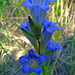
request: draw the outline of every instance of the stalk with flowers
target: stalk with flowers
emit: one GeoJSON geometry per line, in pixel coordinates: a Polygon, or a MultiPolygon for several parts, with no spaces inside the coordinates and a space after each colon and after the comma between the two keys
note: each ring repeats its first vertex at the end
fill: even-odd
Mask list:
{"type": "Polygon", "coordinates": [[[22,30],[24,34],[30,42],[31,42],[35,49],[35,51],[32,50],[32,49],[28,51],[28,55],[22,56],[19,58],[19,60],[22,64],[23,65],[22,70],[23,73],[28,73],[29,71],[29,75],[33,75],[34,72],[34,75],[49,75],[51,73],[49,67],[49,63],[50,65],[49,61],[51,61],[57,49],[59,49],[63,51],[63,49],[61,48],[59,43],[51,40],[53,33],[56,30],[63,30],[62,28],[58,27],[57,28],[57,23],[50,21],[47,19],[45,19],[46,15],[46,12],[51,8],[47,5],[51,2],[56,2],[56,0],[26,0],[24,1],[23,1],[22,5],[26,7],[29,7],[29,10],[31,14],[32,18],[29,16],[28,15],[28,20],[22,23],[19,23],[22,25],[17,27],[19,27],[18,29],[22,30]]]}

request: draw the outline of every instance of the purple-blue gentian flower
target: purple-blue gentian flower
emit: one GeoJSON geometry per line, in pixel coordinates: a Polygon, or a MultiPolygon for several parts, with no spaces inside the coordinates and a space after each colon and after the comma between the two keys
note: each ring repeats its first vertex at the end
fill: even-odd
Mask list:
{"type": "MultiPolygon", "coordinates": [[[[23,29],[33,35],[34,35],[31,30],[29,25],[29,21],[28,20],[22,23],[19,24],[21,24],[20,28],[23,29]]],[[[38,49],[38,44],[36,39],[30,37],[26,34],[24,32],[24,34],[29,41],[31,42],[35,49],[38,49]]],[[[18,29],[19,29],[19,28],[18,27],[18,29]]]]}
{"type": "Polygon", "coordinates": [[[19,24],[21,24],[20,28],[23,29],[28,32],[32,34],[33,35],[32,31],[31,30],[29,25],[29,21],[28,20],[22,23],[19,24]]]}
{"type": "Polygon", "coordinates": [[[34,22],[37,27],[41,28],[42,27],[42,23],[45,18],[46,14],[46,11],[48,11],[50,7],[47,5],[51,2],[56,2],[56,0],[25,0],[27,1],[23,1],[22,5],[26,7],[29,7],[30,12],[34,22]],[[38,23],[38,24],[37,25],[37,23],[38,23]]]}
{"type": "Polygon", "coordinates": [[[64,30],[62,28],[58,27],[57,28],[57,23],[50,21],[50,23],[48,19],[45,19],[43,22],[43,32],[42,30],[43,41],[40,43],[44,46],[48,44],[48,43],[51,39],[54,31],[57,30],[64,30]]]}
{"type": "Polygon", "coordinates": [[[63,52],[63,48],[61,48],[59,43],[54,41],[54,42],[51,40],[50,40],[47,45],[46,49],[54,49],[56,51],[58,49],[62,50],[63,52]]]}
{"type": "Polygon", "coordinates": [[[59,49],[63,51],[63,48],[59,46],[61,45],[59,43],[54,41],[54,42],[51,40],[50,40],[47,45],[46,48],[46,52],[48,52],[52,50],[54,51],[48,55],[48,58],[51,60],[54,56],[55,53],[57,49],[59,49]]]}
{"type": "Polygon", "coordinates": [[[40,75],[41,71],[41,66],[43,65],[42,62],[46,60],[45,56],[41,55],[41,56],[36,55],[38,54],[34,54],[34,52],[31,48],[31,50],[29,50],[28,55],[24,56],[21,56],[19,59],[19,60],[22,64],[23,65],[22,70],[23,73],[27,73],[29,71],[35,72],[37,75],[40,75]]]}

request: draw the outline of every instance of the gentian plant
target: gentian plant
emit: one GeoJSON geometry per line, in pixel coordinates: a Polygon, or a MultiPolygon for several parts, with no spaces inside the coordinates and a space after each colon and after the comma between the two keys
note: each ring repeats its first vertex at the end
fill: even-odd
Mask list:
{"type": "Polygon", "coordinates": [[[51,73],[50,70],[49,65],[50,65],[49,61],[51,61],[51,60],[54,56],[55,53],[57,49],[59,49],[63,51],[63,49],[61,48],[59,43],[51,40],[53,34],[55,30],[63,30],[62,28],[58,27],[57,28],[57,23],[50,21],[47,19],[45,19],[46,15],[46,12],[51,8],[47,5],[51,2],[56,2],[56,0],[26,0],[24,1],[23,1],[22,5],[26,7],[29,7],[29,10],[31,14],[32,18],[29,16],[28,15],[28,20],[22,23],[21,24],[20,22],[21,26],[18,26],[18,29],[22,30],[24,34],[30,42],[31,42],[35,49],[34,52],[32,49],[28,51],[28,55],[22,56],[19,58],[19,60],[22,64],[23,65],[22,70],[23,73],[29,73],[27,72],[31,73],[29,75],[33,75],[32,73],[34,73],[34,75],[48,75],[51,73]]]}

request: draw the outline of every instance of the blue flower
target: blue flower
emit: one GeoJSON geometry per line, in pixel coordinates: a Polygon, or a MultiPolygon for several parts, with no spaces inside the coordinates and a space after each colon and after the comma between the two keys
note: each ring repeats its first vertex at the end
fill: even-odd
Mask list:
{"type": "Polygon", "coordinates": [[[54,42],[51,40],[50,40],[47,45],[46,48],[46,52],[48,52],[52,50],[53,50],[52,54],[50,54],[48,55],[48,59],[52,59],[53,58],[55,53],[57,49],[59,49],[63,51],[63,48],[61,48],[59,43],[54,41],[54,42]]]}
{"type": "Polygon", "coordinates": [[[34,52],[31,48],[31,50],[29,50],[28,55],[24,56],[21,56],[19,59],[19,60],[22,64],[23,65],[22,70],[23,73],[28,73],[26,72],[30,71],[34,72],[39,75],[41,72],[41,68],[39,68],[43,65],[42,62],[46,60],[45,56],[41,55],[41,56],[36,55],[38,54],[34,54],[34,52]]]}
{"type": "Polygon", "coordinates": [[[28,20],[22,23],[19,24],[21,24],[20,28],[25,30],[26,31],[32,34],[33,34],[31,30],[29,25],[29,21],[28,20]]]}
{"type": "Polygon", "coordinates": [[[61,48],[59,43],[54,41],[54,42],[51,40],[50,40],[47,45],[46,49],[54,49],[56,51],[58,49],[62,50],[63,52],[63,49],[61,48]]]}
{"type": "MultiPolygon", "coordinates": [[[[19,24],[21,24],[20,28],[23,29],[33,35],[32,31],[31,31],[28,20],[22,23],[19,24]]],[[[29,41],[31,42],[34,47],[34,48],[38,50],[38,44],[36,39],[30,37],[24,33],[24,34],[29,41]]],[[[18,29],[19,29],[19,28],[18,27],[18,29]]]]}
{"type": "Polygon", "coordinates": [[[49,41],[50,40],[51,40],[53,33],[55,30],[64,30],[61,28],[57,27],[57,23],[53,22],[50,21],[50,23],[48,19],[45,19],[43,22],[43,27],[44,25],[43,29],[42,36],[44,36],[43,41],[40,43],[44,45],[43,46],[47,45],[49,41]]]}
{"type": "Polygon", "coordinates": [[[30,12],[36,26],[40,28],[42,27],[42,23],[45,18],[46,14],[46,11],[48,11],[50,7],[47,5],[51,2],[56,2],[56,0],[25,0],[27,1],[23,1],[22,5],[26,7],[29,7],[30,12]],[[38,23],[38,24],[37,25],[37,23],[38,23]]]}

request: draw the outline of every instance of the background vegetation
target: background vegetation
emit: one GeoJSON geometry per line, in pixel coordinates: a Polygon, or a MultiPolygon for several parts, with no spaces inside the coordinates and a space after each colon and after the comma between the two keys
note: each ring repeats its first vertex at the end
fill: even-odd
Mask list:
{"type": "MultiPolygon", "coordinates": [[[[19,62],[18,60],[20,56],[27,54],[27,51],[32,48],[33,49],[34,49],[30,42],[29,42],[20,30],[17,30],[17,24],[20,25],[20,23],[21,23],[27,20],[28,15],[30,15],[28,8],[27,8],[23,6],[22,7],[22,2],[25,0],[0,0],[0,75],[25,75],[21,73],[21,67],[22,67],[19,62]]],[[[52,61],[51,60],[51,65],[54,61],[54,66],[55,64],[53,71],[52,70],[52,75],[75,75],[75,0],[57,0],[57,2],[55,3],[52,2],[48,5],[50,6],[50,10],[47,13],[47,14],[46,18],[59,24],[58,25],[58,26],[63,28],[63,32],[59,31],[55,31],[55,33],[53,35],[52,40],[55,41],[59,42],[62,47],[63,47],[64,51],[63,53],[61,50],[56,51],[56,53],[52,61]]]]}

